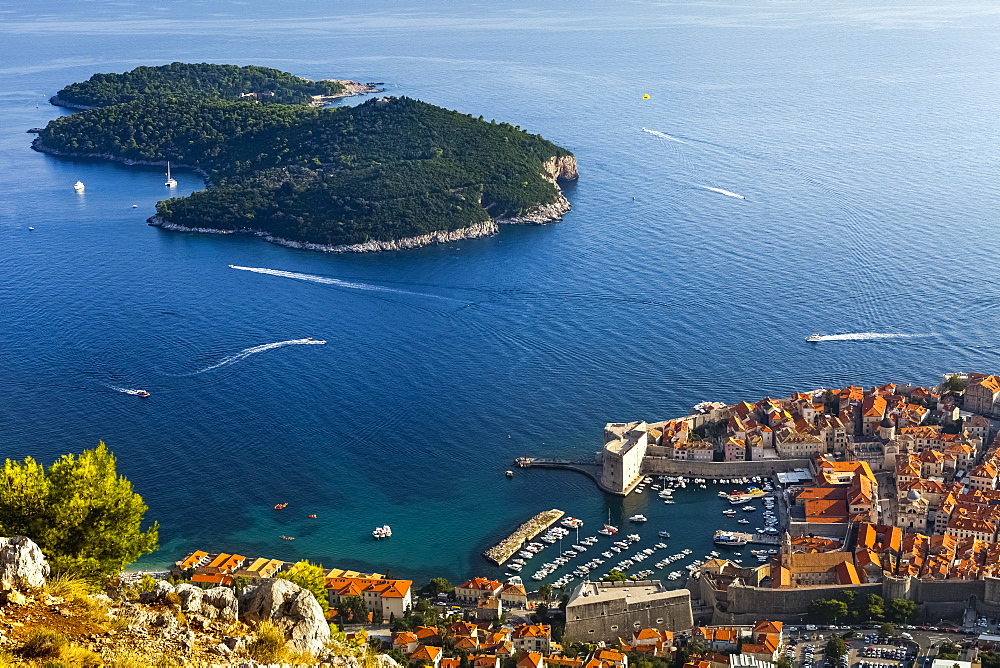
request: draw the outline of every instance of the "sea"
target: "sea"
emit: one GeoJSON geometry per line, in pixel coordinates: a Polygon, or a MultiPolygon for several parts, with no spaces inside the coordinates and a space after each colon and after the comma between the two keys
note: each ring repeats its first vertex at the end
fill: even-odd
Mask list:
{"type": "MultiPolygon", "coordinates": [[[[1000,124],[1000,5],[994,2],[829,0],[338,1],[190,0],[143,4],[106,0],[7,0],[0,9],[0,456],[46,461],[105,442],[160,524],[161,548],[135,567],[165,567],[192,549],[313,562],[413,579],[502,574],[479,554],[539,510],[558,508],[585,521],[588,536],[609,518],[650,546],[660,530],[672,532],[667,552],[709,553],[714,529],[739,527],[722,516],[717,485],[690,486],[669,506],[649,492],[624,499],[601,494],[587,476],[563,470],[510,470],[517,456],[587,459],[600,449],[605,422],[685,416],[695,402],[751,400],[847,384],[936,383],[944,372],[1000,372],[1000,124]],[[521,126],[575,152],[581,179],[564,187],[574,209],[557,225],[504,227],[498,236],[390,253],[338,255],[285,248],[251,237],[173,233],[145,225],[157,201],[169,196],[161,169],[55,158],[31,151],[29,130],[68,112],[46,102],[59,88],[94,74],[175,61],[265,65],[308,77],[384,82],[385,92],[521,126]],[[370,531],[386,523],[394,535],[376,542],[370,531]],[[651,519],[640,527],[625,520],[635,512],[651,519]]],[[[175,169],[179,195],[205,187],[195,174],[175,169]]]]}

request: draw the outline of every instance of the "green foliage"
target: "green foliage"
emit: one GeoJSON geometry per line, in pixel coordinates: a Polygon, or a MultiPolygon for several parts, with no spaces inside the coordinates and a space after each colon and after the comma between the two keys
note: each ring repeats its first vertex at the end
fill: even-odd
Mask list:
{"type": "Polygon", "coordinates": [[[552,596],[552,592],[553,588],[551,584],[546,583],[539,586],[538,595],[541,600],[546,602],[550,600],[552,596]]]}
{"type": "Polygon", "coordinates": [[[808,605],[808,614],[816,620],[825,624],[834,624],[848,613],[848,605],[843,601],[835,599],[815,599],[808,605]]]}
{"type": "Polygon", "coordinates": [[[425,590],[429,595],[434,596],[444,593],[448,593],[452,591],[454,587],[450,581],[442,577],[435,578],[432,578],[426,586],[425,590]]]}
{"type": "Polygon", "coordinates": [[[880,596],[876,594],[868,594],[864,599],[862,605],[859,610],[859,615],[864,619],[869,620],[878,620],[883,618],[885,613],[885,606],[884,599],[880,596]]]}
{"type": "Polygon", "coordinates": [[[938,652],[937,659],[948,660],[955,660],[959,658],[960,649],[957,644],[947,641],[940,644],[938,652]]]}
{"type": "Polygon", "coordinates": [[[779,656],[775,663],[775,668],[794,668],[794,664],[788,656],[783,654],[779,656]]]}
{"type": "Polygon", "coordinates": [[[74,104],[97,107],[144,99],[167,98],[173,97],[193,99],[211,98],[236,99],[243,93],[272,92],[273,96],[262,97],[260,101],[290,104],[304,104],[310,102],[312,95],[327,95],[342,92],[343,84],[330,81],[310,81],[279,70],[256,66],[243,67],[203,63],[197,64],[176,62],[166,65],[153,67],[141,66],[128,72],[96,74],[86,81],[72,84],[59,91],[58,98],[74,104]]]}
{"type": "Polygon", "coordinates": [[[32,632],[25,643],[17,652],[23,657],[36,659],[41,658],[57,658],[68,643],[64,635],[57,631],[46,628],[39,628],[32,632]]]}
{"type": "Polygon", "coordinates": [[[617,569],[611,569],[602,579],[603,581],[612,582],[623,582],[628,579],[625,573],[617,569]]]}
{"type": "Polygon", "coordinates": [[[880,635],[886,638],[892,638],[896,636],[896,629],[895,625],[891,623],[885,622],[880,625],[880,635]]]}
{"type": "Polygon", "coordinates": [[[342,625],[349,622],[356,623],[367,623],[369,610],[366,602],[362,596],[346,596],[338,603],[337,607],[339,618],[342,625]]]}
{"type": "Polygon", "coordinates": [[[286,579],[311,592],[323,610],[324,614],[329,611],[328,595],[326,590],[325,571],[321,565],[312,564],[307,559],[296,563],[289,570],[280,572],[276,576],[277,578],[286,579]]]}
{"type": "Polygon", "coordinates": [[[66,455],[46,469],[29,457],[22,461],[6,460],[0,475],[0,534],[5,535],[26,535],[38,544],[56,573],[76,573],[88,579],[95,580],[117,573],[140,556],[153,551],[158,545],[158,523],[143,531],[141,526],[147,507],[126,478],[117,475],[115,458],[101,442],[97,448],[85,451],[78,457],[66,455]]]}
{"type": "Polygon", "coordinates": [[[539,137],[504,123],[494,124],[408,98],[373,100],[357,106],[322,110],[302,106],[187,97],[143,98],[52,120],[38,136],[41,147],[76,155],[87,154],[163,164],[167,160],[203,170],[212,180],[213,188],[157,203],[157,215],[165,222],[189,227],[229,230],[259,230],[293,241],[331,245],[390,240],[464,228],[495,218],[516,216],[557,200],[558,191],[544,172],[545,161],[570,153],[539,137]]]}
{"type": "Polygon", "coordinates": [[[827,657],[836,659],[841,657],[847,655],[848,651],[847,645],[841,637],[835,635],[830,637],[830,638],[826,644],[825,653],[827,657]]]}
{"type": "Polygon", "coordinates": [[[942,385],[942,390],[946,392],[951,392],[958,393],[964,391],[967,386],[967,380],[963,379],[956,374],[949,376],[947,380],[942,385]]]}
{"type": "Polygon", "coordinates": [[[979,653],[979,658],[982,668],[1000,668],[1000,654],[992,650],[987,650],[979,653]]]}

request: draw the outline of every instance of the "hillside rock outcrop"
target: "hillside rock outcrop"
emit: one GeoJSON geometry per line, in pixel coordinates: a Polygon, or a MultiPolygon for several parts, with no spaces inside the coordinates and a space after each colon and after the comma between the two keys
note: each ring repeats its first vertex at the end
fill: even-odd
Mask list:
{"type": "Polygon", "coordinates": [[[11,592],[21,593],[42,587],[50,573],[50,568],[40,548],[29,538],[22,536],[0,537],[0,593],[9,598],[11,592]]]}
{"type": "Polygon", "coordinates": [[[298,652],[309,652],[318,656],[324,649],[332,637],[322,609],[312,593],[287,580],[281,579],[268,579],[239,598],[239,620],[252,625],[268,621],[285,634],[290,648],[298,652]]]}

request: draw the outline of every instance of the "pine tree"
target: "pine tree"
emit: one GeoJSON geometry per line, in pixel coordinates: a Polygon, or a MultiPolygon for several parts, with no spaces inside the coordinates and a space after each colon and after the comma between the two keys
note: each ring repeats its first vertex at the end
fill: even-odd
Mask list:
{"type": "Polygon", "coordinates": [[[67,572],[95,580],[120,572],[139,557],[156,549],[158,545],[158,524],[154,523],[143,532],[141,523],[148,508],[127,479],[117,474],[115,458],[102,441],[97,448],[85,451],[77,457],[71,454],[63,456],[47,469],[30,457],[22,461],[6,460],[0,475],[0,535],[25,535],[38,544],[55,572],[67,572]]]}

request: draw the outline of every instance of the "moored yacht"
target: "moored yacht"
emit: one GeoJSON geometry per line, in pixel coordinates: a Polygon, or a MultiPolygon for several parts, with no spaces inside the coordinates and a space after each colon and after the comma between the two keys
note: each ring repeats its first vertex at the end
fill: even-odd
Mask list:
{"type": "Polygon", "coordinates": [[[167,161],[167,165],[166,180],[164,184],[167,188],[175,188],[178,184],[176,180],[172,178],[170,168],[170,163],[171,162],[167,161]]]}
{"type": "Polygon", "coordinates": [[[376,539],[386,538],[391,537],[392,533],[391,529],[389,525],[384,525],[380,527],[376,527],[372,532],[373,537],[376,539]]]}
{"type": "Polygon", "coordinates": [[[635,514],[628,518],[630,522],[642,523],[648,521],[648,520],[644,515],[640,514],[635,514]]]}

